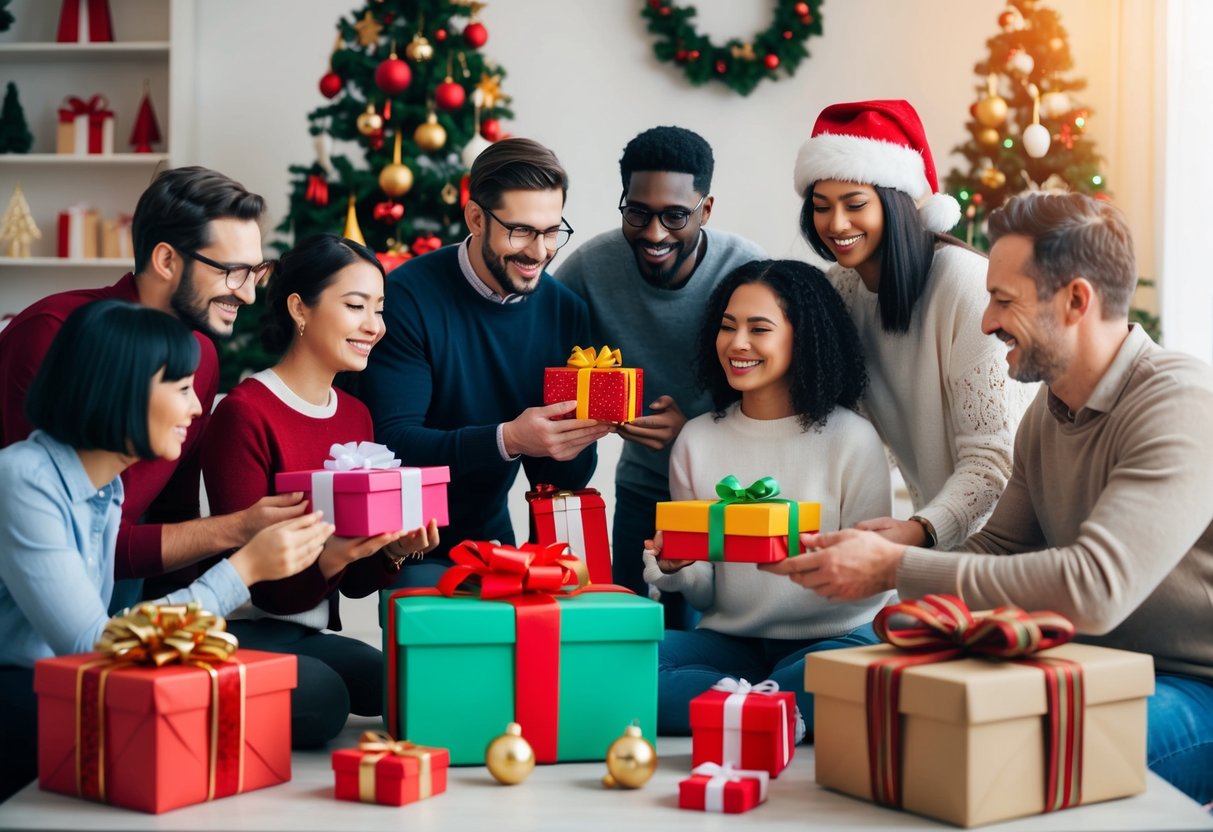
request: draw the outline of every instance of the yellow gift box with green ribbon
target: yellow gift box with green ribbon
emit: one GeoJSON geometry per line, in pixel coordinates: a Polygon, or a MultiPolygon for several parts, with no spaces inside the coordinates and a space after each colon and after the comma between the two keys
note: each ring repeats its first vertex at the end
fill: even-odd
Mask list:
{"type": "Polygon", "coordinates": [[[703,500],[659,502],[656,507],[656,528],[663,533],[663,557],[673,559],[756,563],[777,561],[800,553],[799,533],[820,531],[820,503],[796,501],[780,498],[780,485],[773,477],[765,477],[744,488],[735,476],[728,475],[717,484],[718,501],[703,500]]]}
{"type": "Polygon", "coordinates": [[[578,408],[562,418],[592,419],[618,423],[631,421],[643,414],[643,369],[623,367],[620,350],[604,345],[601,349],[574,347],[566,366],[545,368],[544,381],[544,405],[576,400],[578,408]]]}

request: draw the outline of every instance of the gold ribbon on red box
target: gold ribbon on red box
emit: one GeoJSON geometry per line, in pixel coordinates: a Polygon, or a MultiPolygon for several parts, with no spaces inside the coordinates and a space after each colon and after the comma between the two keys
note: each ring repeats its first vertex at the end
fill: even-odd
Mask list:
{"type": "Polygon", "coordinates": [[[1032,659],[1033,654],[1071,641],[1076,631],[1071,621],[1054,612],[1029,612],[1013,607],[1002,607],[988,613],[975,614],[955,595],[933,595],[888,606],[878,612],[873,623],[877,637],[906,653],[873,662],[866,671],[869,771],[873,800],[896,808],[902,804],[900,690],[902,672],[911,667],[976,655],[1028,664],[1043,671],[1047,706],[1045,725],[1046,813],[1080,804],[1081,790],[1084,689],[1082,666],[1064,659],[1032,659]],[[911,626],[894,626],[892,620],[896,615],[910,618],[911,626]]]}
{"type": "Polygon", "coordinates": [[[574,347],[566,366],[578,369],[576,419],[589,419],[590,375],[593,370],[614,369],[624,374],[627,379],[628,395],[626,421],[630,421],[637,416],[636,393],[636,369],[622,367],[621,351],[604,345],[601,349],[574,347]]]}
{"type": "Polygon", "coordinates": [[[376,768],[380,761],[390,756],[404,756],[417,758],[419,763],[418,782],[418,799],[425,799],[433,795],[433,777],[432,754],[437,749],[412,743],[406,740],[395,740],[391,735],[381,731],[364,731],[360,739],[359,750],[367,753],[359,762],[359,797],[362,802],[377,803],[376,784],[376,768]]]}

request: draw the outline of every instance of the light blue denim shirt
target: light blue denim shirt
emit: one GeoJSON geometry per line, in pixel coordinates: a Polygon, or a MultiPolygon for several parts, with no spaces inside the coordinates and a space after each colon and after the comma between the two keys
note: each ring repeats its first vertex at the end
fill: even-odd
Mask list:
{"type": "MultiPolygon", "coordinates": [[[[107,609],[113,592],[115,547],[124,493],[120,477],[97,489],[92,485],[75,450],[37,430],[29,438],[0,451],[0,665],[32,666],[38,658],[90,651],[108,621],[107,609]]],[[[164,604],[198,600],[206,609],[223,616],[247,601],[250,594],[237,573],[225,559],[188,587],[161,599],[164,604]]]]}

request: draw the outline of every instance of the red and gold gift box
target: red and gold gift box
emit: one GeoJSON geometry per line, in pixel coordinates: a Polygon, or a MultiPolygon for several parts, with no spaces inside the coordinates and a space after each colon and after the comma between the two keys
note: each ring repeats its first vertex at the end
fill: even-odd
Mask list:
{"type": "Polygon", "coordinates": [[[706,763],[726,764],[744,769],[763,770],[775,778],[791,762],[795,745],[796,709],[795,695],[790,692],[781,692],[777,682],[769,680],[756,685],[726,677],[690,702],[690,721],[692,733],[692,764],[696,766],[706,763]]]}
{"type": "Polygon", "coordinates": [[[716,485],[719,501],[698,500],[657,502],[655,527],[663,534],[663,557],[674,559],[745,563],[775,562],[800,553],[799,533],[820,531],[820,503],[792,501],[778,498],[780,487],[775,479],[766,476],[744,489],[734,475],[728,475],[716,485]]]}
{"type": "Polygon", "coordinates": [[[335,773],[335,795],[336,799],[401,806],[439,794],[446,790],[449,755],[447,749],[417,745],[407,741],[397,741],[384,732],[368,731],[363,733],[358,749],[339,749],[332,754],[332,767],[335,773]]]}
{"type": "MultiPolygon", "coordinates": [[[[139,639],[129,635],[126,646],[101,643],[102,652],[45,659],[35,663],[35,690],[38,696],[39,785],[46,790],[152,813],[157,813],[286,782],[291,778],[291,691],[296,685],[296,656],[243,650],[225,659],[204,651],[200,640],[217,638],[212,633],[169,628],[170,636],[156,639],[165,645],[134,657],[130,645],[139,639]],[[157,666],[156,661],[176,662],[157,666]]],[[[152,630],[148,617],[127,632],[146,633],[152,630]]],[[[186,606],[152,608],[171,615],[187,610],[186,606]]],[[[115,621],[130,620],[138,611],[115,621]]]]}
{"type": "Polygon", "coordinates": [[[622,367],[621,351],[604,346],[600,349],[575,347],[565,367],[544,368],[544,405],[577,400],[577,409],[560,418],[594,419],[601,421],[620,423],[632,421],[643,414],[643,369],[622,367]]]}
{"type": "Polygon", "coordinates": [[[591,488],[575,490],[559,490],[551,485],[541,484],[526,494],[530,512],[531,526],[531,542],[542,545],[560,542],[567,544],[571,552],[584,560],[592,583],[612,583],[611,553],[603,498],[598,490],[591,488]]]}
{"type": "Polygon", "coordinates": [[[62,258],[83,259],[92,259],[98,257],[99,227],[100,220],[98,212],[84,205],[74,205],[58,214],[58,234],[57,255],[62,258]]]}
{"type": "Polygon", "coordinates": [[[737,769],[730,765],[718,765],[714,763],[707,763],[694,767],[691,777],[679,782],[679,808],[684,809],[735,814],[747,812],[766,800],[770,774],[764,770],[749,770],[737,769]]]}
{"type": "Polygon", "coordinates": [[[105,155],[113,153],[114,112],[109,109],[108,101],[104,95],[96,94],[87,100],[74,96],[67,96],[58,110],[58,123],[56,137],[56,151],[60,154],[85,155],[105,155]]]}
{"type": "Polygon", "coordinates": [[[889,644],[811,653],[806,658],[806,687],[815,697],[816,780],[819,784],[867,800],[968,827],[1136,794],[1146,787],[1146,697],[1153,692],[1153,662],[1149,655],[1066,642],[1074,633],[1072,624],[1058,614],[1002,608],[989,613],[970,613],[956,597],[930,595],[882,609],[873,625],[889,644]],[[910,615],[915,626],[893,629],[888,622],[893,615],[910,615]]]}

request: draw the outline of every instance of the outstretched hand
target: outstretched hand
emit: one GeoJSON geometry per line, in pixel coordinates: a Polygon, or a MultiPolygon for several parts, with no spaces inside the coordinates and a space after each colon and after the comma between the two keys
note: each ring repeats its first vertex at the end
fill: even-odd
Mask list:
{"type": "Polygon", "coordinates": [[[776,574],[785,575],[794,582],[830,600],[848,601],[857,600],[895,588],[897,569],[906,547],[888,540],[876,532],[856,529],[845,529],[835,532],[801,534],[801,543],[807,549],[806,553],[774,563],[760,564],[758,568],[776,574]]]}

